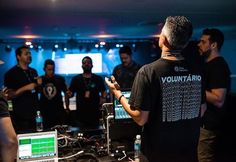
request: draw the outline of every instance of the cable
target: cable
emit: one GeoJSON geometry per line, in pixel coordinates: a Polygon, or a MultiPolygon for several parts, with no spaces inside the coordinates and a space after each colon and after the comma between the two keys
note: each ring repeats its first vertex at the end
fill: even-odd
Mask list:
{"type": "Polygon", "coordinates": [[[66,157],[58,158],[58,160],[68,159],[78,155],[84,153],[83,149],[82,151],[80,151],[72,155],[66,157]]]}
{"type": "Polygon", "coordinates": [[[65,135],[62,135],[61,133],[61,137],[58,137],[58,141],[61,140],[63,140],[64,138],[65,142],[63,145],[62,144],[61,146],[59,142],[59,146],[61,148],[65,147],[69,145],[69,142],[76,143],[74,142],[78,142],[80,148],[81,148],[81,146],[79,142],[78,141],[80,140],[77,138],[72,138],[65,135]]]}
{"type": "Polygon", "coordinates": [[[130,160],[130,162],[135,162],[133,159],[129,157],[128,160],[130,160]]]}
{"type": "Polygon", "coordinates": [[[125,155],[123,157],[119,158],[118,157],[118,161],[120,161],[127,157],[127,156],[124,150],[121,152],[125,155]]]}

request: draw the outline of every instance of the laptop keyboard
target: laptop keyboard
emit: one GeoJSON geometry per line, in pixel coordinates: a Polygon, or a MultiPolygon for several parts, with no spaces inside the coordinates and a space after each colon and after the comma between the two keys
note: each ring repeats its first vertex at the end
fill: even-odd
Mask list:
{"type": "Polygon", "coordinates": [[[35,162],[55,162],[55,160],[53,159],[44,160],[46,159],[42,160],[38,160],[35,162]]]}

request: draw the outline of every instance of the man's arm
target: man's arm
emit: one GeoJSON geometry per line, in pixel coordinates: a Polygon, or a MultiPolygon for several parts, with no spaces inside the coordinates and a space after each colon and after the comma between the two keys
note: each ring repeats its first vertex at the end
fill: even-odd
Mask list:
{"type": "Polygon", "coordinates": [[[69,101],[69,97],[70,99],[69,95],[70,91],[68,89],[65,93],[64,91],[64,97],[66,110],[70,110],[69,107],[70,102],[69,101]]]}
{"type": "MultiPolygon", "coordinates": [[[[135,110],[133,110],[131,109],[127,99],[125,97],[121,97],[120,101],[120,103],[121,103],[123,107],[126,111],[138,125],[142,126],[147,122],[149,114],[149,111],[143,111],[139,108],[135,108],[135,110]]],[[[118,100],[119,98],[119,97],[118,98],[116,94],[115,96],[118,100]]],[[[120,94],[119,96],[121,96],[121,94],[120,90],[119,92],[116,93],[119,93],[120,92],[120,94]]]]}
{"type": "MultiPolygon", "coordinates": [[[[123,107],[126,111],[138,125],[142,126],[147,122],[149,114],[149,111],[141,111],[141,109],[139,108],[134,109],[136,110],[131,109],[130,105],[129,104],[127,99],[123,96],[122,95],[121,91],[116,89],[114,85],[115,84],[110,82],[108,78],[105,78],[105,81],[112,92],[119,101],[120,98],[120,103],[121,103],[123,107]]],[[[112,77],[114,83],[114,77],[112,77]]]]}
{"type": "Polygon", "coordinates": [[[5,92],[7,96],[8,99],[11,99],[19,96],[25,92],[27,91],[31,91],[35,89],[37,86],[37,84],[35,83],[30,83],[16,90],[10,89],[5,90],[5,92]]]}
{"type": "Polygon", "coordinates": [[[0,137],[1,155],[2,161],[7,162],[12,162],[16,159],[17,149],[17,141],[16,134],[12,125],[12,123],[10,117],[4,117],[0,118],[0,137]]]}
{"type": "Polygon", "coordinates": [[[207,102],[208,102],[214,105],[219,108],[221,108],[223,105],[226,97],[227,89],[225,88],[219,88],[215,89],[211,89],[211,91],[206,91],[206,98],[207,102]]]}
{"type": "Polygon", "coordinates": [[[102,91],[101,93],[99,105],[101,105],[106,102],[106,99],[107,95],[106,91],[102,91]]]}

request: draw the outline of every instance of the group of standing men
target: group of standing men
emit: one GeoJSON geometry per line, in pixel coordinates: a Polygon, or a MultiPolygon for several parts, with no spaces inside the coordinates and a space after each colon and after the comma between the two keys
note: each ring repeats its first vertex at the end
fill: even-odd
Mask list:
{"type": "MultiPolygon", "coordinates": [[[[140,66],[135,63],[132,59],[130,50],[126,47],[120,49],[120,57],[123,65],[116,66],[112,74],[116,77],[111,77],[113,83],[116,79],[123,89],[132,87],[131,97],[129,103],[121,93],[108,78],[104,78],[107,84],[113,94],[120,102],[137,124],[144,126],[142,138],[142,151],[150,162],[161,161],[172,161],[191,162],[198,161],[203,162],[208,161],[215,162],[214,156],[215,146],[220,128],[221,119],[226,96],[229,91],[230,81],[230,71],[227,64],[219,52],[224,40],[223,34],[217,29],[205,29],[198,45],[200,54],[205,57],[204,74],[197,65],[189,65],[181,53],[182,49],[187,45],[192,34],[192,24],[188,19],[182,16],[176,16],[167,18],[159,39],[159,45],[162,50],[161,58],[152,63],[144,66],[139,70],[140,66]],[[129,82],[126,84],[121,82],[125,80],[129,82]]],[[[76,92],[76,100],[79,123],[81,126],[88,125],[93,126],[98,124],[98,108],[94,111],[89,111],[105,101],[106,95],[105,85],[101,77],[92,73],[92,69],[93,65],[90,57],[83,58],[82,63],[83,73],[73,77],[69,88],[68,89],[63,78],[54,74],[55,65],[52,60],[46,60],[44,65],[45,75],[39,78],[35,69],[29,67],[32,58],[28,47],[23,46],[16,50],[17,65],[10,69],[5,75],[4,84],[7,88],[4,92],[8,99],[12,100],[13,107],[12,118],[16,131],[24,131],[28,129],[34,129],[35,125],[34,117],[37,109],[41,109],[44,116],[50,118],[55,118],[54,124],[61,121],[65,110],[63,106],[61,92],[64,92],[66,100],[76,92]],[[38,92],[42,95],[38,103],[38,92]]],[[[6,131],[1,131],[0,140],[0,144],[4,146],[3,141],[10,138],[15,142],[15,136],[14,131],[9,131],[12,136],[4,137],[6,131]]],[[[7,123],[2,121],[5,117],[9,117],[8,113],[1,113],[0,124],[0,129],[7,129],[13,130],[11,125],[7,128],[2,127],[7,123]]],[[[66,101],[66,110],[70,104],[66,101]]],[[[4,150],[1,153],[4,159],[4,150]]],[[[10,153],[15,153],[14,150],[10,153]]]]}
{"type": "MultiPolygon", "coordinates": [[[[44,119],[44,128],[50,128],[58,124],[64,124],[66,121],[66,117],[69,111],[69,98],[74,96],[76,93],[76,111],[75,122],[77,126],[84,128],[97,127],[99,124],[99,106],[106,102],[107,97],[106,88],[102,77],[92,73],[93,63],[91,58],[87,56],[82,59],[82,65],[83,73],[77,75],[72,78],[70,86],[68,88],[63,77],[55,74],[55,64],[53,60],[47,59],[44,64],[45,75],[41,76],[38,76],[37,71],[29,66],[32,60],[31,53],[27,46],[23,46],[16,49],[16,53],[17,65],[16,65],[5,73],[4,84],[7,87],[5,91],[9,100],[11,100],[13,107],[12,116],[14,127],[17,132],[32,130],[35,128],[35,119],[36,111],[40,110],[44,119]],[[62,93],[64,93],[64,97],[65,105],[63,105],[62,93]]],[[[122,82],[122,78],[128,78],[129,84],[123,86],[129,89],[137,71],[140,66],[133,61],[131,55],[132,54],[131,49],[127,46],[125,46],[120,49],[120,53],[122,64],[115,68],[114,73],[122,82]]]]}

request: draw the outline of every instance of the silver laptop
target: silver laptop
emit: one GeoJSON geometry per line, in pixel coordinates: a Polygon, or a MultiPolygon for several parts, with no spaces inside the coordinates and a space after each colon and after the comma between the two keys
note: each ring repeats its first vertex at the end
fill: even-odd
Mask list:
{"type": "Polygon", "coordinates": [[[38,162],[57,162],[58,160],[58,150],[57,135],[57,131],[55,130],[56,131],[42,132],[33,133],[19,134],[17,135],[18,145],[17,158],[17,162],[32,162],[30,161],[38,162]]]}

